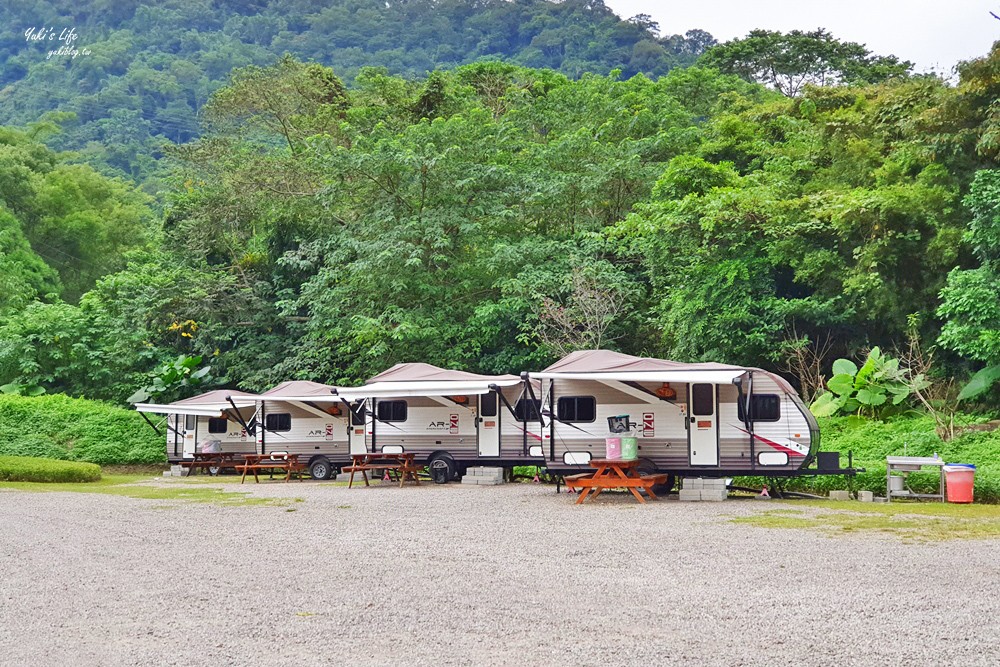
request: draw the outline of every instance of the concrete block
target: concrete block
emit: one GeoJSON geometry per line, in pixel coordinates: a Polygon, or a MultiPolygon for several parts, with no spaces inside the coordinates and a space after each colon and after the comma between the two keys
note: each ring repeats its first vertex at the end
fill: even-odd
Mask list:
{"type": "Polygon", "coordinates": [[[683,502],[694,502],[701,501],[701,496],[702,492],[701,489],[688,489],[682,488],[679,492],[679,500],[683,502]]]}
{"type": "Polygon", "coordinates": [[[725,489],[726,487],[726,479],[703,479],[702,482],[702,488],[705,489],[714,489],[712,490],[725,489]]]}
{"type": "Polygon", "coordinates": [[[462,477],[460,483],[464,485],[479,485],[479,479],[474,476],[467,475],[462,477]]]}
{"type": "Polygon", "coordinates": [[[172,472],[168,470],[169,471],[164,471],[162,474],[163,477],[170,477],[174,474],[172,472]]]}
{"type": "Polygon", "coordinates": [[[874,493],[870,491],[858,491],[858,500],[862,502],[874,502],[874,493]]]}
{"type": "Polygon", "coordinates": [[[834,500],[843,501],[851,499],[849,491],[845,490],[835,490],[829,492],[829,499],[834,500]]]}
{"type": "Polygon", "coordinates": [[[682,489],[699,490],[703,488],[704,482],[701,478],[684,478],[682,481],[682,489]]]}
{"type": "Polygon", "coordinates": [[[728,492],[724,489],[701,489],[701,500],[704,501],[718,502],[727,500],[728,492]]]}

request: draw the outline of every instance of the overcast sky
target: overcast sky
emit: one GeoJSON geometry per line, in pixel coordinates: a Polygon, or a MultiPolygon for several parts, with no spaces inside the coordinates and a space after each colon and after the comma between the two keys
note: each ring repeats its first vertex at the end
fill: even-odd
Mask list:
{"type": "Polygon", "coordinates": [[[994,41],[1000,39],[1000,21],[989,15],[991,10],[1000,16],[1000,0],[835,0],[822,2],[815,0],[702,0],[698,2],[670,0],[605,0],[605,4],[624,19],[644,12],[660,24],[661,34],[682,34],[688,30],[698,28],[709,31],[719,42],[745,36],[750,30],[758,28],[783,31],[826,28],[838,39],[866,44],[870,51],[880,55],[894,55],[914,63],[918,72],[932,69],[947,76],[958,61],[985,55],[994,41]]]}

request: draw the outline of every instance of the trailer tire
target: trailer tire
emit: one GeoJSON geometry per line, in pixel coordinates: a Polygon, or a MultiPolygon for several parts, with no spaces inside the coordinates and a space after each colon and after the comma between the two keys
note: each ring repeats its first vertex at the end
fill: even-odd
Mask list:
{"type": "Polygon", "coordinates": [[[427,466],[432,481],[438,484],[444,484],[454,479],[457,471],[457,466],[453,457],[445,452],[433,454],[428,461],[427,466]]]}
{"type": "Polygon", "coordinates": [[[331,477],[332,471],[332,467],[329,461],[326,457],[317,457],[310,462],[309,467],[310,476],[314,479],[321,480],[327,480],[331,477]]]}
{"type": "Polygon", "coordinates": [[[675,475],[668,475],[666,482],[667,483],[654,485],[652,488],[653,492],[658,496],[667,496],[673,489],[676,483],[676,479],[675,475]]]}

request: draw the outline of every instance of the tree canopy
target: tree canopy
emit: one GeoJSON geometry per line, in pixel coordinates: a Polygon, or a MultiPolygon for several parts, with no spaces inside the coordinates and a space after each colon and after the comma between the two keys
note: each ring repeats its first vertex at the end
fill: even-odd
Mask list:
{"type": "Polygon", "coordinates": [[[878,56],[871,53],[864,45],[835,39],[827,30],[821,29],[806,32],[794,30],[787,33],[765,30],[752,30],[747,37],[712,46],[701,59],[701,64],[741,76],[749,80],[760,82],[790,97],[798,96],[806,85],[823,86],[837,84],[879,83],[891,78],[905,77],[912,68],[912,63],[900,60],[894,56],[878,56]]]}

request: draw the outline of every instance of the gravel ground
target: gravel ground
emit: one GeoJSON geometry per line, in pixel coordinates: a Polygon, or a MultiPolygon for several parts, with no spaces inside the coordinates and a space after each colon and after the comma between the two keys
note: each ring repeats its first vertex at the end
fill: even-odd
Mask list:
{"type": "Polygon", "coordinates": [[[532,484],[491,487],[439,486],[354,488],[296,482],[243,487],[257,495],[305,499],[288,506],[226,506],[145,500],[97,494],[0,492],[0,663],[10,665],[386,665],[621,665],[632,664],[749,665],[1000,664],[1000,561],[997,541],[908,544],[877,534],[828,537],[813,531],[765,529],[730,523],[729,517],[760,511],[766,504],[749,501],[685,504],[667,500],[640,507],[625,495],[605,494],[594,504],[574,507],[571,496],[532,484]]]}

